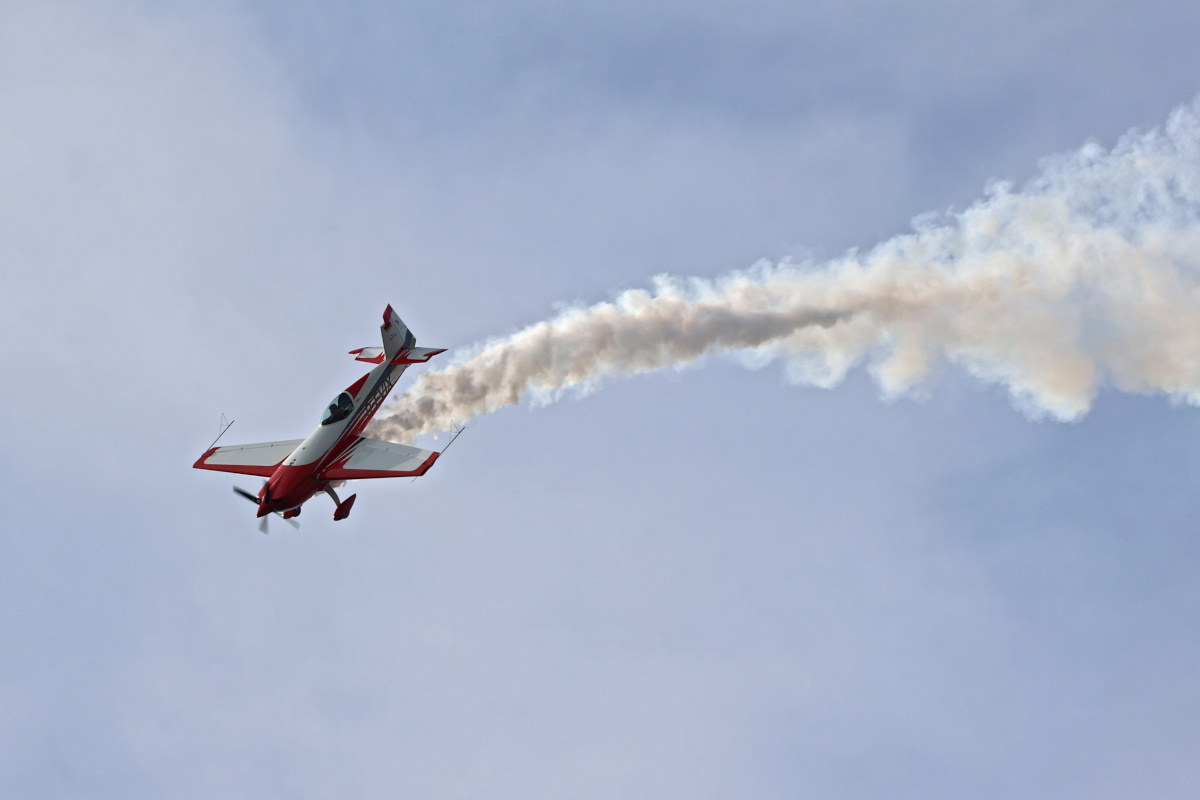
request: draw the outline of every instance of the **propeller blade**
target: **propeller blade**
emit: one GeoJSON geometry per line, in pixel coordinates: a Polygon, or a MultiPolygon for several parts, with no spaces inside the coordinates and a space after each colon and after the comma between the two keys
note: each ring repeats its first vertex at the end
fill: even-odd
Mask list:
{"type": "Polygon", "coordinates": [[[259,504],[259,500],[256,496],[236,486],[233,488],[234,492],[247,499],[257,505],[259,504]]]}
{"type": "MultiPolygon", "coordinates": [[[[232,491],[257,505],[261,505],[258,497],[239,487],[234,486],[232,491]]],[[[296,529],[300,527],[299,522],[293,518],[283,516],[282,512],[273,512],[285,520],[296,529]]],[[[259,525],[259,530],[264,534],[269,533],[268,528],[268,522],[269,516],[264,516],[259,525]]]]}

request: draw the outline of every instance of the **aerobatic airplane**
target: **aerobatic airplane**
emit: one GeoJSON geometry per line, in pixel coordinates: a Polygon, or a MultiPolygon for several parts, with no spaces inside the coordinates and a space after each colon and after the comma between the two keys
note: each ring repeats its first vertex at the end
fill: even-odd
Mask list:
{"type": "Polygon", "coordinates": [[[307,439],[212,447],[195,462],[194,468],[266,477],[266,481],[256,496],[235,486],[234,491],[258,505],[257,516],[264,519],[259,529],[266,533],[266,516],[275,512],[294,524],[304,502],[319,492],[327,493],[336,505],[334,521],[347,518],[357,494],[339,500],[332,483],[366,478],[411,477],[424,475],[441,453],[362,436],[362,432],[409,364],[424,363],[445,349],[417,348],[415,338],[389,305],[383,313],[382,348],[360,348],[349,352],[358,360],[378,365],[334,398],[326,408],[318,426],[307,439]]]}

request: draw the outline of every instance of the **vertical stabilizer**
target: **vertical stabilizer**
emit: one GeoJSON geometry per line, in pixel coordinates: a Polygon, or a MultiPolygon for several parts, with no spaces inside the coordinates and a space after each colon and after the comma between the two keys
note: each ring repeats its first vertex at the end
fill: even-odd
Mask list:
{"type": "Polygon", "coordinates": [[[416,340],[412,333],[402,321],[389,304],[384,312],[383,317],[384,322],[381,326],[381,333],[385,353],[388,360],[394,357],[400,350],[415,347],[416,340]]]}

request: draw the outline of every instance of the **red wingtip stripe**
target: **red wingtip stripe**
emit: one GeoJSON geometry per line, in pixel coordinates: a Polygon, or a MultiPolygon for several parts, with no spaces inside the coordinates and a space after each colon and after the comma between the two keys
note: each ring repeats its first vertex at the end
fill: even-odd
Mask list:
{"type": "Polygon", "coordinates": [[[209,457],[219,448],[213,447],[208,450],[193,464],[193,468],[201,469],[207,467],[204,462],[209,457]]]}

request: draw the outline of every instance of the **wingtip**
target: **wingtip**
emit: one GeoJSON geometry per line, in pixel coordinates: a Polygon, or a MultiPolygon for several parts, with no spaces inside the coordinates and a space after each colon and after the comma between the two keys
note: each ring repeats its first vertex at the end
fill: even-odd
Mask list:
{"type": "Polygon", "coordinates": [[[432,452],[431,454],[421,466],[416,474],[417,476],[421,476],[425,475],[438,459],[442,453],[438,452],[432,452]]]}
{"type": "Polygon", "coordinates": [[[211,447],[195,461],[192,468],[204,469],[208,466],[204,463],[208,457],[212,455],[218,448],[216,447],[211,447]]]}

